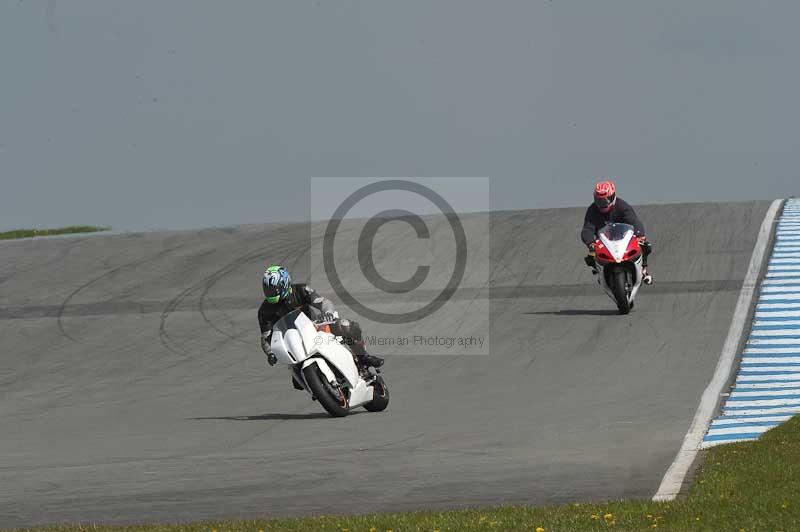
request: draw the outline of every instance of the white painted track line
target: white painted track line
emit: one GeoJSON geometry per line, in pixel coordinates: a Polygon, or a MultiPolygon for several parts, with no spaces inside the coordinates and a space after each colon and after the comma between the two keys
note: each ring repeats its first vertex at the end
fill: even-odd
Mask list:
{"type": "Polygon", "coordinates": [[[769,430],[775,426],[778,426],[776,424],[772,426],[752,426],[745,429],[739,427],[731,428],[713,428],[708,431],[708,436],[713,436],[729,434],[737,434],[741,433],[745,430],[749,433],[763,433],[769,430]]]}
{"type": "Polygon", "coordinates": [[[723,416],[738,415],[755,415],[760,416],[778,414],[790,414],[792,415],[800,413],[800,406],[788,406],[786,407],[764,408],[755,408],[747,407],[743,409],[737,409],[731,408],[723,410],[723,416]]]}
{"type": "Polygon", "coordinates": [[[778,424],[791,419],[792,415],[778,415],[776,416],[757,416],[739,417],[735,416],[723,417],[712,421],[712,427],[721,427],[729,425],[736,425],[748,423],[773,423],[778,424]]]}
{"type": "Polygon", "coordinates": [[[764,389],[772,389],[772,390],[784,388],[789,389],[796,389],[800,390],[800,380],[796,379],[795,380],[778,382],[743,382],[737,381],[735,388],[737,390],[744,391],[764,389]]]}
{"type": "Polygon", "coordinates": [[[736,381],[738,383],[752,383],[768,381],[788,382],[791,381],[800,380],[800,371],[792,372],[786,372],[786,374],[776,374],[773,372],[769,372],[761,374],[749,374],[745,371],[739,375],[736,381]]]}

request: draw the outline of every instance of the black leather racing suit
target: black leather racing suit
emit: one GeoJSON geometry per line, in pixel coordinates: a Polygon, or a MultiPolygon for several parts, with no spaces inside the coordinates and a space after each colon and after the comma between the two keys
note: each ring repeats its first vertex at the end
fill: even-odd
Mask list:
{"type": "MultiPolygon", "coordinates": [[[[607,224],[612,223],[625,223],[633,226],[635,234],[637,237],[646,235],[644,226],[637,216],[633,208],[621,198],[617,197],[614,207],[607,213],[602,213],[593,202],[587,209],[581,233],[581,240],[588,246],[596,241],[598,231],[607,224]]],[[[653,249],[648,241],[642,247],[643,266],[647,268],[648,257],[653,249]]]]}
{"type": "MultiPolygon", "coordinates": [[[[328,299],[321,296],[309,286],[297,283],[292,285],[292,291],[288,300],[273,304],[269,303],[265,300],[261,305],[258,311],[258,319],[261,332],[263,338],[264,333],[271,332],[274,323],[287,314],[299,308],[313,320],[317,319],[325,314],[332,314],[336,311],[333,303],[328,299]]],[[[366,354],[361,328],[357,321],[337,318],[332,326],[332,333],[341,337],[359,359],[366,354]]]]}

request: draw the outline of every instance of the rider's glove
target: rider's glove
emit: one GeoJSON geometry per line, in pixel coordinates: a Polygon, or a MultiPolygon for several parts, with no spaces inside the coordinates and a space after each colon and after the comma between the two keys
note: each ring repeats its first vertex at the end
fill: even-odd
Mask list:
{"type": "Polygon", "coordinates": [[[270,344],[271,330],[266,332],[262,333],[260,340],[262,349],[267,357],[271,353],[270,348],[270,344]]]}
{"type": "Polygon", "coordinates": [[[262,333],[261,338],[261,346],[267,358],[268,363],[271,367],[277,363],[277,358],[275,354],[271,351],[270,346],[271,330],[266,332],[262,333]]]}
{"type": "Polygon", "coordinates": [[[639,243],[640,247],[645,254],[645,255],[649,255],[652,251],[652,246],[650,242],[645,238],[647,237],[641,236],[643,237],[639,237],[639,243]]]}
{"type": "Polygon", "coordinates": [[[637,238],[640,245],[643,245],[647,240],[646,236],[642,235],[641,235],[637,237],[637,238]]]}
{"type": "Polygon", "coordinates": [[[587,245],[589,252],[590,255],[594,255],[595,253],[595,244],[596,243],[592,242],[588,244],[587,245]]]}

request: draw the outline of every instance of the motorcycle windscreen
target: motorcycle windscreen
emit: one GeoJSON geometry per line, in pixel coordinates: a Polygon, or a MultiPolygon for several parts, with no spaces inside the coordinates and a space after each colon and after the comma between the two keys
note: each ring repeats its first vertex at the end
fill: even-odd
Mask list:
{"type": "Polygon", "coordinates": [[[628,233],[633,234],[634,228],[632,225],[623,223],[615,223],[613,224],[609,224],[603,227],[598,233],[600,235],[605,235],[608,240],[611,241],[627,240],[629,237],[628,233]]]}
{"type": "MultiPolygon", "coordinates": [[[[272,334],[270,345],[271,349],[282,363],[290,365],[301,361],[307,358],[307,350],[304,342],[303,333],[307,333],[307,327],[311,322],[299,309],[284,316],[273,325],[272,334]]],[[[313,323],[311,327],[313,330],[313,323]]]]}
{"type": "Polygon", "coordinates": [[[622,261],[630,240],[634,234],[634,228],[632,225],[620,223],[606,225],[598,233],[598,237],[611,254],[618,262],[622,261]]]}

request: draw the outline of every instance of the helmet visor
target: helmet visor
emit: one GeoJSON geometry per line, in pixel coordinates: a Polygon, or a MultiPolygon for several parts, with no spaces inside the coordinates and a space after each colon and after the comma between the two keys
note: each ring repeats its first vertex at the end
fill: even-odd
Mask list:
{"type": "Polygon", "coordinates": [[[615,194],[611,194],[604,197],[595,196],[594,201],[596,206],[601,209],[607,209],[612,206],[615,200],[615,194]]]}
{"type": "Polygon", "coordinates": [[[270,303],[277,303],[280,299],[281,292],[280,287],[273,285],[268,285],[264,284],[263,289],[266,300],[270,303]]]}

